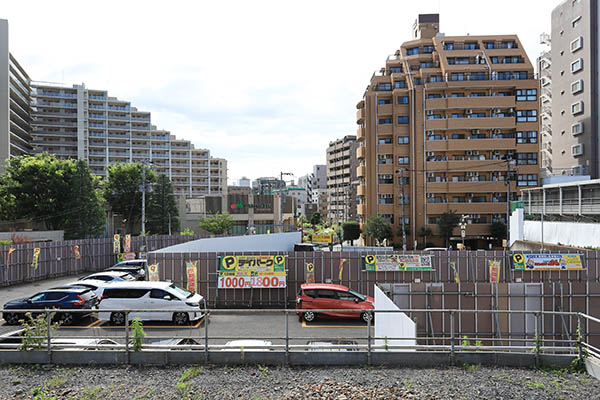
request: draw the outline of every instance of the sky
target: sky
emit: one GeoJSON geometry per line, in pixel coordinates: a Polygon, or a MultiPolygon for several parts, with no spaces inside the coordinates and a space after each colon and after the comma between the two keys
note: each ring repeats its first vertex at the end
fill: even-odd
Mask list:
{"type": "Polygon", "coordinates": [[[255,0],[203,1],[111,1],[55,1],[1,0],[0,17],[9,21],[9,49],[33,80],[61,83],[68,85],[83,83],[90,89],[107,90],[109,95],[128,101],[138,109],[151,112],[153,124],[193,143],[195,147],[209,149],[212,156],[227,159],[230,185],[242,177],[278,176],[280,172],[291,172],[295,180],[311,171],[314,164],[325,164],[328,142],[356,132],[356,105],[361,99],[373,72],[383,67],[387,56],[394,53],[402,43],[411,39],[411,28],[418,14],[440,13],[440,31],[448,35],[518,34],[533,64],[544,46],[539,44],[540,32],[550,32],[551,11],[560,1],[534,0],[472,1],[468,0],[370,1],[337,0],[271,1],[255,0]]]}

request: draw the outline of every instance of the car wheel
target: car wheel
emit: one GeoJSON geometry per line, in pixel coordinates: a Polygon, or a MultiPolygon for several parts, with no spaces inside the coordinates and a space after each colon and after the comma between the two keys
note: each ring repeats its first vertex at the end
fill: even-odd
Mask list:
{"type": "Polygon", "coordinates": [[[71,325],[74,321],[74,315],[71,313],[70,313],[66,312],[68,313],[63,313],[61,316],[61,321],[63,325],[71,325]]]}
{"type": "Polygon", "coordinates": [[[311,322],[315,320],[316,318],[316,314],[312,311],[306,311],[304,312],[303,313],[303,317],[306,322],[311,322]]]}
{"type": "Polygon", "coordinates": [[[369,321],[373,322],[373,313],[369,312],[364,312],[362,313],[361,314],[361,318],[365,323],[369,323],[369,321]]]}
{"type": "Polygon", "coordinates": [[[5,314],[4,317],[5,320],[8,325],[17,325],[19,322],[19,314],[15,313],[7,313],[9,314],[5,314]]]}
{"type": "Polygon", "coordinates": [[[189,314],[184,312],[178,312],[173,314],[173,322],[178,325],[185,325],[189,324],[189,314]]]}
{"type": "Polygon", "coordinates": [[[121,312],[112,312],[110,316],[110,321],[112,325],[123,325],[125,322],[125,314],[121,312]]]}

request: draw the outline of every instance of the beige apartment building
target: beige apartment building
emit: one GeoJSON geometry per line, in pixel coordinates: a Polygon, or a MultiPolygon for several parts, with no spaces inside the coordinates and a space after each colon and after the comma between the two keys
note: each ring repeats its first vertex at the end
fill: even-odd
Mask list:
{"type": "MultiPolygon", "coordinates": [[[[358,213],[363,224],[370,215],[382,215],[392,224],[395,235],[403,219],[408,230],[407,247],[411,249],[421,227],[430,227],[436,235],[440,215],[451,210],[465,217],[466,229],[465,244],[471,248],[487,246],[491,222],[497,221],[505,222],[507,210],[507,176],[510,176],[510,200],[518,199],[520,188],[537,186],[539,181],[539,82],[533,74],[533,67],[517,35],[489,36],[445,36],[439,33],[439,16],[435,14],[419,15],[413,29],[413,38],[388,58],[384,67],[374,73],[361,101],[357,104],[358,142],[357,156],[359,160],[357,193],[359,197],[358,213]]],[[[453,239],[459,240],[461,231],[456,228],[453,239]]],[[[437,236],[433,241],[442,244],[442,240],[437,236]]],[[[395,241],[399,243],[402,239],[396,236],[395,241]]]]}
{"type": "Polygon", "coordinates": [[[0,173],[6,159],[16,156],[47,152],[62,158],[74,158],[86,161],[94,174],[105,177],[107,166],[114,163],[149,162],[156,173],[165,174],[172,180],[176,194],[188,196],[227,194],[227,161],[220,158],[212,158],[208,149],[196,149],[194,145],[152,125],[150,112],[138,110],[128,102],[109,96],[106,91],[89,89],[82,85],[65,86],[60,84],[34,82],[9,51],[8,21],[0,19],[0,173]]]}
{"type": "Polygon", "coordinates": [[[339,223],[347,221],[356,220],[356,170],[358,166],[358,161],[356,157],[356,150],[358,146],[356,135],[348,135],[329,143],[327,150],[327,160],[326,169],[328,200],[328,216],[329,220],[335,223],[339,223]]]}

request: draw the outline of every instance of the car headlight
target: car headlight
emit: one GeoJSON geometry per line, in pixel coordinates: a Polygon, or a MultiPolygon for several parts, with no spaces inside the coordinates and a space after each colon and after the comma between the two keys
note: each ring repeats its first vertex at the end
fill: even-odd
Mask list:
{"type": "Polygon", "coordinates": [[[195,308],[199,307],[199,303],[186,302],[186,306],[187,305],[191,307],[197,307],[195,308]]]}

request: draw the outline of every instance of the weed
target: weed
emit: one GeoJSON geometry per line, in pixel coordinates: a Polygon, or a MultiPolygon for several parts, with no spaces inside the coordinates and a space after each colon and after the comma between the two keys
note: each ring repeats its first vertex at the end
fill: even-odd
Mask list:
{"type": "Polygon", "coordinates": [[[562,388],[563,382],[561,382],[561,381],[557,379],[558,380],[554,380],[550,382],[555,386],[557,390],[561,390],[562,388]]]}
{"type": "Polygon", "coordinates": [[[68,377],[64,375],[59,375],[61,376],[56,376],[47,382],[47,387],[50,388],[56,388],[62,386],[68,381],[68,377]]]}
{"type": "MultiPolygon", "coordinates": [[[[190,399],[190,392],[192,385],[191,379],[202,373],[203,369],[201,366],[195,366],[189,368],[185,370],[179,378],[176,385],[176,389],[179,393],[182,399],[190,399]]],[[[198,396],[195,397],[199,398],[198,396]]]]}
{"type": "Polygon", "coordinates": [[[56,397],[52,396],[50,396],[46,390],[44,388],[40,387],[34,387],[30,392],[32,400],[56,400],[56,397]]]}
{"type": "Polygon", "coordinates": [[[544,390],[546,390],[546,388],[544,384],[540,382],[534,381],[530,382],[525,382],[525,385],[534,388],[544,390]]]}
{"type": "Polygon", "coordinates": [[[538,355],[541,353],[542,340],[541,340],[540,336],[536,334],[535,337],[534,341],[534,345],[531,351],[535,354],[538,355]]]}
{"type": "Polygon", "coordinates": [[[474,364],[462,363],[461,366],[462,369],[466,371],[476,371],[482,366],[479,364],[474,364]]]}
{"type": "MultiPolygon", "coordinates": [[[[45,314],[41,314],[34,318],[32,316],[29,312],[25,314],[26,318],[25,320],[20,320],[19,322],[23,327],[24,329],[22,337],[22,343],[18,349],[27,351],[35,349],[40,349],[46,341],[46,337],[48,333],[48,327],[49,321],[46,320],[45,314]]],[[[50,327],[51,331],[57,328],[60,324],[60,322],[51,323],[50,327]]],[[[55,313],[53,312],[48,315],[51,322],[54,317],[55,313]]]]}
{"type": "Polygon", "coordinates": [[[467,337],[468,336],[463,336],[463,340],[462,340],[461,344],[463,348],[462,352],[463,351],[467,351],[467,349],[464,349],[471,346],[471,344],[467,337]]]}
{"type": "Polygon", "coordinates": [[[178,380],[180,382],[184,382],[190,379],[195,377],[204,371],[202,366],[195,366],[189,368],[185,370],[178,380]]]}
{"type": "Polygon", "coordinates": [[[412,386],[413,384],[413,380],[411,379],[404,379],[402,380],[402,384],[406,389],[407,391],[411,391],[412,386]]]}
{"type": "Polygon", "coordinates": [[[94,387],[89,389],[84,389],[80,398],[82,400],[96,400],[100,398],[100,393],[102,389],[102,387],[98,385],[94,387]]]}
{"type": "Polygon", "coordinates": [[[483,342],[480,340],[476,340],[475,345],[477,347],[481,347],[483,346],[483,342]]]}
{"type": "Polygon", "coordinates": [[[146,335],[145,331],[143,329],[143,322],[137,317],[132,320],[131,326],[132,336],[133,337],[132,341],[132,345],[133,351],[137,352],[142,349],[143,341],[146,335]]]}
{"type": "Polygon", "coordinates": [[[150,399],[154,396],[155,392],[155,389],[151,389],[144,393],[139,395],[134,398],[134,400],[143,400],[150,399]]]}
{"type": "Polygon", "coordinates": [[[387,336],[384,339],[384,347],[385,351],[389,351],[388,339],[387,336]]]}
{"type": "Polygon", "coordinates": [[[268,367],[264,366],[262,366],[259,364],[258,363],[258,368],[261,374],[261,378],[267,378],[269,371],[268,367]]]}
{"type": "Polygon", "coordinates": [[[245,357],[245,350],[244,346],[241,346],[240,349],[240,353],[241,361],[244,361],[245,357]]]}

